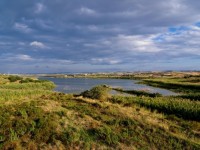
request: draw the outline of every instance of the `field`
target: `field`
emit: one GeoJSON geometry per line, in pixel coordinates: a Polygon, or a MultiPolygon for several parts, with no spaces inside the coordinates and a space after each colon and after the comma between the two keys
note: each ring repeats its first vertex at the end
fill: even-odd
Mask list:
{"type": "Polygon", "coordinates": [[[143,76],[141,82],[147,84],[172,90],[181,93],[177,96],[164,96],[157,94],[152,94],[140,91],[120,91],[127,92],[133,96],[115,96],[109,95],[110,86],[100,85],[93,88],[78,95],[60,93],[51,91],[56,86],[51,82],[21,77],[0,75],[0,149],[27,149],[31,150],[44,149],[57,149],[61,150],[70,149],[120,149],[124,150],[129,149],[164,149],[162,150],[200,149],[200,87],[199,76],[183,76],[179,77],[175,76],[169,77],[152,77],[150,80],[149,77],[143,76]]]}

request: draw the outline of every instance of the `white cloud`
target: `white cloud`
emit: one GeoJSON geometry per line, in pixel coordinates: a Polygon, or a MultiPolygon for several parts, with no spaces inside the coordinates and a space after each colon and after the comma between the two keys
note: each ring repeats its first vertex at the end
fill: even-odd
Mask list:
{"type": "Polygon", "coordinates": [[[131,18],[136,17],[140,15],[142,15],[140,14],[142,13],[137,10],[133,10],[129,11],[131,10],[127,10],[125,11],[121,11],[113,13],[106,14],[110,16],[121,17],[133,17],[131,18]]]}
{"type": "Polygon", "coordinates": [[[145,36],[141,35],[119,35],[116,37],[114,37],[110,39],[111,41],[111,47],[114,49],[119,50],[123,51],[122,50],[130,52],[157,52],[161,50],[157,47],[152,39],[152,35],[145,36]]]}
{"type": "Polygon", "coordinates": [[[28,27],[28,25],[20,23],[15,23],[13,27],[14,27],[15,30],[26,33],[30,33],[32,30],[32,29],[28,27]]]}
{"type": "Polygon", "coordinates": [[[47,46],[41,42],[35,41],[34,41],[30,43],[30,47],[31,46],[38,48],[43,48],[41,49],[46,48],[47,48],[47,46]]]}
{"type": "Polygon", "coordinates": [[[18,45],[23,46],[25,46],[27,44],[23,42],[18,42],[18,45]]]}
{"type": "Polygon", "coordinates": [[[88,15],[97,15],[97,12],[95,10],[85,7],[81,7],[78,11],[79,14],[88,15]]]}
{"type": "MultiPolygon", "coordinates": [[[[83,46],[87,49],[98,49],[98,51],[94,52],[93,55],[105,55],[109,56],[113,58],[118,58],[122,57],[121,59],[130,58],[138,54],[151,53],[153,54],[162,51],[162,50],[153,39],[154,39],[156,35],[145,35],[147,36],[139,35],[119,35],[115,37],[105,38],[100,39],[89,43],[84,43],[83,46]]],[[[119,59],[115,60],[115,59],[109,62],[108,59],[97,59],[94,57],[95,59],[92,60],[94,64],[95,63],[99,63],[106,62],[109,64],[117,64],[122,62],[124,61],[118,61],[119,59]]]]}
{"type": "Polygon", "coordinates": [[[35,13],[39,14],[39,13],[43,12],[46,8],[42,3],[37,3],[35,9],[35,13]]]}
{"type": "Polygon", "coordinates": [[[90,31],[99,31],[99,28],[97,26],[93,25],[89,25],[88,28],[90,31]]]}
{"type": "Polygon", "coordinates": [[[186,30],[178,31],[173,33],[169,33],[161,34],[159,35],[163,37],[162,38],[157,44],[156,42],[157,47],[158,47],[164,51],[172,54],[172,53],[178,55],[185,53],[190,54],[196,55],[200,54],[200,48],[199,50],[200,45],[199,41],[200,37],[200,28],[196,26],[191,26],[186,30]]]}
{"type": "Polygon", "coordinates": [[[9,53],[5,53],[0,56],[1,60],[8,61],[13,61],[11,62],[15,61],[17,62],[20,61],[29,61],[34,60],[30,55],[22,54],[15,54],[9,53]]]}
{"type": "Polygon", "coordinates": [[[111,58],[92,58],[91,60],[92,64],[106,64],[111,65],[118,64],[122,61],[111,58]]]}
{"type": "Polygon", "coordinates": [[[182,12],[186,11],[184,10],[189,10],[189,9],[185,3],[181,0],[168,0],[168,3],[164,2],[165,1],[161,2],[161,6],[167,10],[168,10],[168,14],[167,12],[166,16],[171,16],[175,15],[180,16],[182,15],[182,12]]]}
{"type": "Polygon", "coordinates": [[[74,61],[69,60],[67,59],[63,59],[49,58],[36,58],[38,59],[34,59],[34,64],[39,65],[44,64],[42,65],[46,64],[44,65],[54,66],[58,65],[59,66],[64,66],[74,64],[74,61]]]}
{"type": "Polygon", "coordinates": [[[52,63],[53,65],[53,63],[56,64],[65,65],[74,63],[74,62],[70,60],[60,59],[49,59],[48,61],[52,63]]]}
{"type": "Polygon", "coordinates": [[[33,60],[33,58],[31,56],[22,54],[18,54],[20,55],[16,55],[15,58],[21,60],[26,61],[33,60]]]}

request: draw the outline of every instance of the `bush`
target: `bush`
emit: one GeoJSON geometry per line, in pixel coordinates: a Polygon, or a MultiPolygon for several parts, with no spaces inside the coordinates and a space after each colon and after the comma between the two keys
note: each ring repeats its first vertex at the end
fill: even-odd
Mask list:
{"type": "Polygon", "coordinates": [[[23,80],[23,79],[19,82],[21,83],[27,83],[36,81],[30,78],[26,78],[26,79],[23,80]]]}
{"type": "Polygon", "coordinates": [[[12,76],[14,75],[8,77],[8,78],[10,82],[15,82],[19,80],[22,80],[23,78],[19,76],[12,76]]]}
{"type": "Polygon", "coordinates": [[[83,92],[80,94],[84,97],[87,97],[92,99],[105,100],[109,97],[109,93],[110,89],[107,85],[99,85],[97,86],[96,86],[89,90],[83,92]]]}

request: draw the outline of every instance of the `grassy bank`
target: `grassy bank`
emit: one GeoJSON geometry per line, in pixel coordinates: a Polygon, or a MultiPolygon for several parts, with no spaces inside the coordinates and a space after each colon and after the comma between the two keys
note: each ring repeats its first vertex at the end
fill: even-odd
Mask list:
{"type": "Polygon", "coordinates": [[[143,83],[151,86],[159,87],[172,90],[177,92],[188,93],[196,93],[200,91],[200,84],[184,82],[179,81],[181,80],[175,79],[164,79],[166,80],[160,79],[145,79],[139,83],[143,83]]]}
{"type": "Polygon", "coordinates": [[[122,96],[114,96],[109,95],[109,87],[105,86],[99,86],[75,96],[71,94],[57,93],[50,90],[54,87],[53,83],[46,81],[33,81],[24,83],[20,82],[22,78],[13,82],[9,81],[8,77],[3,76],[1,81],[0,90],[0,149],[27,149],[31,150],[36,149],[95,149],[169,149],[200,149],[200,123],[198,118],[200,110],[199,102],[178,98],[162,97],[136,96],[132,97],[122,96]]]}
{"type": "Polygon", "coordinates": [[[184,119],[195,120],[200,121],[200,117],[199,119],[200,113],[200,102],[196,101],[187,100],[178,98],[170,97],[158,97],[154,98],[146,97],[133,97],[115,96],[109,100],[113,103],[117,103],[122,104],[125,106],[130,106],[134,104],[137,104],[143,107],[145,107],[151,110],[152,111],[156,110],[159,112],[166,114],[171,114],[184,119]]]}
{"type": "Polygon", "coordinates": [[[142,84],[146,84],[151,86],[163,88],[171,90],[181,94],[177,95],[176,97],[188,99],[198,101],[200,100],[200,81],[199,83],[200,78],[198,77],[192,77],[190,78],[161,78],[149,79],[145,79],[140,82],[142,84]]]}

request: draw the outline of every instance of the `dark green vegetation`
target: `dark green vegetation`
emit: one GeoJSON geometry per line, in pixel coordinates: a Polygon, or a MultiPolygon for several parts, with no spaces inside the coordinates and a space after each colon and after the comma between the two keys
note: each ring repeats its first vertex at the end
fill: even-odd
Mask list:
{"type": "Polygon", "coordinates": [[[22,80],[23,78],[19,76],[16,76],[12,75],[8,77],[8,80],[11,82],[15,82],[19,80],[22,80]]]}
{"type": "Polygon", "coordinates": [[[27,83],[39,83],[46,82],[48,81],[42,80],[38,80],[30,78],[25,78],[18,76],[14,75],[10,75],[9,77],[8,75],[8,80],[11,82],[27,83]]]}
{"type": "Polygon", "coordinates": [[[171,114],[184,119],[191,120],[195,120],[200,121],[200,102],[187,100],[183,99],[179,99],[172,97],[159,97],[155,98],[143,97],[134,97],[136,98],[130,97],[125,97],[113,96],[113,98],[109,100],[112,101],[110,102],[122,104],[126,106],[130,106],[134,104],[137,104],[143,107],[149,108],[151,111],[156,110],[159,112],[166,114],[171,114]]]}
{"type": "Polygon", "coordinates": [[[200,86],[199,84],[189,83],[182,83],[185,81],[181,81],[177,79],[167,79],[163,80],[155,79],[146,79],[141,82],[142,83],[143,83],[153,86],[160,87],[173,90],[178,92],[189,93],[195,93],[200,91],[200,86]]]}
{"type": "Polygon", "coordinates": [[[0,76],[0,149],[27,149],[31,150],[36,149],[58,149],[62,150],[69,149],[162,149],[164,150],[169,149],[173,150],[184,149],[200,149],[200,103],[197,98],[195,102],[186,98],[176,97],[163,97],[160,95],[152,95],[146,92],[136,91],[129,92],[134,96],[110,96],[109,93],[110,88],[104,85],[94,87],[90,90],[84,92],[80,95],[75,96],[71,94],[58,93],[50,91],[54,87],[53,83],[46,81],[41,81],[34,79],[21,78],[11,82],[8,76],[0,76]],[[20,82],[25,80],[27,82],[20,82]]]}
{"type": "Polygon", "coordinates": [[[143,90],[125,90],[118,88],[113,88],[113,90],[115,90],[119,92],[131,94],[138,96],[142,96],[153,97],[159,97],[163,96],[159,93],[150,93],[143,90]]]}
{"type": "Polygon", "coordinates": [[[85,97],[93,99],[104,100],[106,100],[109,96],[109,94],[108,94],[111,89],[111,88],[105,85],[101,85],[97,86],[92,88],[93,89],[87,90],[81,93],[82,96],[85,97]]]}
{"type": "Polygon", "coordinates": [[[200,81],[199,83],[200,78],[199,75],[198,77],[194,77],[180,78],[163,78],[149,79],[145,79],[140,83],[146,84],[152,86],[159,87],[171,90],[177,92],[181,93],[180,94],[178,97],[183,98],[185,98],[193,100],[200,100],[200,81]]]}

